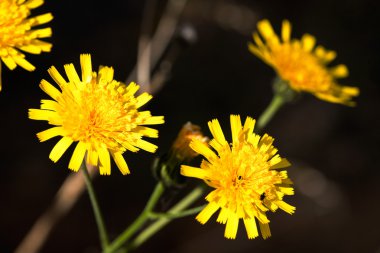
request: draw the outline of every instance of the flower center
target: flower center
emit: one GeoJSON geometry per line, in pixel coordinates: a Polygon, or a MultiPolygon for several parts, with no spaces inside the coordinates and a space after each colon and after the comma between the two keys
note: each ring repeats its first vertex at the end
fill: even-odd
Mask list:
{"type": "Polygon", "coordinates": [[[65,96],[65,101],[73,101],[65,104],[65,108],[60,111],[63,121],[62,125],[71,137],[76,141],[80,141],[88,143],[105,143],[108,148],[116,149],[114,148],[123,149],[122,143],[133,138],[132,134],[129,137],[126,133],[138,125],[133,121],[137,116],[137,109],[133,107],[128,107],[127,102],[118,90],[108,88],[107,85],[98,84],[94,79],[89,83],[87,83],[83,90],[80,90],[78,94],[73,94],[72,90],[64,90],[62,94],[65,96]],[[79,96],[81,99],[69,100],[72,96],[79,96]]]}
{"type": "MultiPolygon", "coordinates": [[[[5,45],[10,46],[16,46],[20,43],[25,40],[25,32],[31,29],[30,25],[23,21],[29,16],[30,12],[28,8],[24,5],[16,5],[15,1],[9,0],[4,0],[6,1],[1,1],[0,6],[0,47],[5,45]]],[[[0,55],[5,54],[0,51],[0,55]]]]}
{"type": "Polygon", "coordinates": [[[321,61],[315,56],[301,48],[295,44],[283,44],[273,51],[273,65],[284,80],[289,81],[290,85],[296,90],[317,91],[323,91],[329,89],[329,84],[333,81],[331,76],[321,61]]]}
{"type": "Polygon", "coordinates": [[[218,186],[224,193],[223,195],[227,197],[226,207],[234,203],[242,207],[253,203],[262,202],[265,196],[263,194],[272,188],[274,188],[274,184],[278,182],[277,177],[277,172],[269,170],[270,166],[268,161],[269,157],[266,152],[261,152],[259,148],[256,148],[252,145],[248,143],[242,143],[231,148],[233,150],[227,149],[219,154],[220,158],[216,164],[212,183],[218,186]]]}

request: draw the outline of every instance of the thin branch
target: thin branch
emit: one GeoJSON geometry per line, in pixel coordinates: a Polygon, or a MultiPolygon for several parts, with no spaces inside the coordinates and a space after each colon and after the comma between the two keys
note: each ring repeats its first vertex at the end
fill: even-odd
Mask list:
{"type": "MultiPolygon", "coordinates": [[[[171,41],[175,33],[178,24],[179,18],[182,13],[187,2],[187,0],[169,0],[165,10],[161,17],[156,30],[153,37],[147,44],[144,49],[139,55],[146,57],[147,55],[151,55],[150,62],[149,70],[149,74],[151,73],[153,68],[157,65],[159,60],[162,56],[164,54],[165,50],[171,41]]],[[[125,83],[128,83],[136,79],[137,75],[137,64],[128,77],[125,83]]],[[[150,90],[150,87],[146,87],[147,84],[143,84],[145,85],[144,89],[150,90]]],[[[150,82],[148,85],[150,86],[150,82]]]]}
{"type": "Polygon", "coordinates": [[[140,35],[138,43],[138,53],[136,67],[137,77],[137,81],[141,88],[139,92],[146,92],[150,93],[150,83],[151,49],[152,49],[151,44],[151,35],[153,27],[155,12],[157,5],[157,0],[147,0],[144,9],[140,35]]]}

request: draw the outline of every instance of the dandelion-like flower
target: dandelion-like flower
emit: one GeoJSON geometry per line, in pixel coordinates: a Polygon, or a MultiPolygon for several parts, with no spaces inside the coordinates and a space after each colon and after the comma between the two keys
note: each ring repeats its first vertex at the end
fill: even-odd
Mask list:
{"type": "Polygon", "coordinates": [[[214,190],[206,196],[207,205],[195,218],[204,225],[216,211],[220,210],[217,221],[226,225],[224,237],[235,240],[238,228],[239,220],[243,219],[248,238],[252,239],[258,236],[256,221],[258,221],[262,236],[266,238],[270,236],[269,221],[266,215],[267,211],[275,211],[279,208],[290,214],[296,209],[283,201],[284,195],[293,195],[292,182],[288,179],[287,172],[284,168],[290,165],[288,161],[277,154],[277,149],[272,146],[274,139],[266,134],[261,137],[253,132],[255,123],[252,118],[247,117],[243,127],[239,115],[231,115],[232,144],[227,143],[217,118],[207,123],[214,138],[209,143],[213,150],[206,144],[196,139],[191,142],[190,147],[195,151],[204,156],[207,160],[203,160],[199,168],[182,165],[181,172],[184,176],[200,178],[214,190]]]}
{"type": "Polygon", "coordinates": [[[53,127],[37,134],[40,141],[44,141],[57,136],[62,136],[51,152],[49,158],[56,163],[73,142],[78,142],[68,166],[72,171],[78,171],[85,156],[87,163],[99,167],[100,174],[107,175],[111,174],[110,154],[123,175],[130,173],[129,169],[122,155],[127,150],[136,152],[140,149],[155,153],[157,146],[142,139],[144,137],[158,138],[158,130],[146,126],[165,123],[163,116],[152,116],[150,111],[139,111],[140,107],[147,103],[153,97],[147,93],[143,93],[135,98],[135,94],[140,87],[136,84],[131,82],[128,86],[113,79],[114,69],[110,67],[100,67],[98,73],[92,71],[91,56],[83,53],[80,57],[81,72],[81,80],[72,64],[66,64],[64,68],[68,78],[68,82],[62,77],[54,66],[48,70],[49,74],[58,85],[61,91],[45,80],[41,81],[40,88],[54,100],[41,100],[41,109],[29,109],[29,118],[36,120],[47,120],[53,127]]]}
{"type": "MultiPolygon", "coordinates": [[[[52,20],[53,17],[51,13],[48,13],[33,17],[29,17],[31,13],[31,10],[40,6],[45,2],[42,0],[0,0],[0,57],[7,67],[12,70],[16,68],[18,65],[29,71],[33,71],[35,67],[25,59],[25,55],[18,50],[34,54],[39,54],[42,52],[50,52],[52,45],[39,39],[42,38],[50,37],[52,33],[51,28],[44,28],[32,29],[35,27],[46,23],[52,20]]],[[[1,81],[0,83],[0,90],[1,88],[1,81]]]]}
{"type": "Polygon", "coordinates": [[[290,38],[291,32],[291,23],[285,19],[282,24],[281,39],[277,36],[268,20],[261,20],[257,26],[259,32],[266,42],[264,43],[257,32],[253,34],[253,39],[255,44],[249,42],[249,50],[276,71],[280,78],[288,83],[293,90],[298,91],[303,91],[308,92],[323,100],[330,102],[352,106],[356,104],[352,101],[352,97],[359,95],[359,89],[355,87],[342,86],[337,83],[336,79],[343,78],[348,76],[348,70],[346,66],[342,64],[332,67],[326,66],[336,58],[336,52],[324,49],[322,46],[315,47],[316,38],[308,34],[304,34],[300,40],[290,38]]]}

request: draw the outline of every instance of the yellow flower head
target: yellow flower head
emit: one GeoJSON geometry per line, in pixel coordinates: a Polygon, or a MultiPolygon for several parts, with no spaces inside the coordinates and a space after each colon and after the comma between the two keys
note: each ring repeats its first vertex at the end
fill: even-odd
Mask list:
{"type": "Polygon", "coordinates": [[[32,30],[34,27],[51,21],[53,17],[51,13],[44,14],[34,17],[29,18],[31,10],[40,6],[45,2],[42,0],[0,0],[0,57],[7,67],[12,70],[18,65],[29,71],[33,71],[35,67],[25,59],[25,55],[18,50],[20,50],[34,54],[39,54],[42,52],[49,52],[52,46],[51,44],[38,39],[43,38],[50,37],[52,33],[51,28],[41,28],[32,30]]]}
{"type": "Polygon", "coordinates": [[[290,165],[288,161],[277,154],[277,149],[272,146],[274,139],[266,134],[261,137],[253,132],[255,123],[252,118],[247,117],[243,127],[239,115],[231,115],[232,144],[227,142],[217,119],[215,119],[207,123],[214,138],[209,143],[213,150],[206,144],[196,139],[191,142],[191,148],[202,155],[207,159],[202,161],[200,168],[191,167],[183,165],[180,172],[185,176],[198,178],[203,180],[211,187],[215,189],[205,197],[209,204],[195,218],[202,224],[206,223],[217,210],[221,209],[217,219],[219,223],[226,224],[225,237],[231,239],[236,239],[239,220],[243,219],[248,238],[252,239],[258,236],[258,231],[255,220],[257,219],[263,238],[270,237],[269,221],[266,215],[267,210],[274,211],[279,208],[291,214],[296,209],[282,200],[284,196],[295,194],[284,168],[290,165]]]}
{"type": "Polygon", "coordinates": [[[259,32],[266,42],[264,43],[258,34],[254,32],[253,37],[255,44],[249,42],[249,50],[274,69],[283,81],[287,81],[291,88],[297,91],[303,91],[308,92],[325,101],[353,106],[355,104],[351,99],[359,94],[359,89],[355,87],[342,86],[337,83],[336,79],[343,78],[348,76],[348,70],[346,66],[342,64],[332,67],[326,66],[336,57],[336,53],[325,49],[321,46],[315,47],[316,39],[312,36],[308,34],[304,34],[300,40],[290,38],[291,32],[291,23],[285,19],[282,24],[281,41],[277,36],[268,20],[261,20],[257,26],[259,32]]]}
{"type": "Polygon", "coordinates": [[[62,77],[54,66],[48,70],[49,74],[62,90],[60,91],[44,79],[40,82],[40,88],[54,100],[41,100],[41,109],[29,109],[29,118],[36,120],[47,120],[53,127],[37,134],[40,141],[45,141],[56,136],[62,136],[50,153],[50,159],[56,162],[73,142],[78,142],[72,156],[68,168],[77,172],[85,156],[88,164],[99,166],[100,174],[107,175],[111,174],[110,153],[122,174],[130,173],[122,154],[127,150],[135,152],[141,149],[154,153],[158,146],[141,139],[145,136],[154,138],[158,138],[158,131],[144,125],[164,124],[164,116],[152,116],[149,111],[139,111],[138,109],[149,101],[153,97],[145,92],[137,97],[133,96],[140,87],[133,82],[127,86],[113,79],[114,69],[110,67],[100,67],[98,73],[92,71],[91,56],[87,54],[81,54],[80,61],[82,74],[80,79],[73,64],[66,64],[64,68],[68,78],[68,82],[62,77]]]}

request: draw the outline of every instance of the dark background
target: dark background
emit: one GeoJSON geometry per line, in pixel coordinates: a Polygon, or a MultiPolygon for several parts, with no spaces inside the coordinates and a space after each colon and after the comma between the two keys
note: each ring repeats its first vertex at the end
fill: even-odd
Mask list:
{"type": "MultiPolygon", "coordinates": [[[[176,59],[169,79],[147,107],[155,115],[165,115],[166,124],[157,127],[160,131],[160,138],[151,141],[159,146],[158,155],[167,151],[180,128],[187,120],[200,125],[208,135],[207,121],[215,117],[219,119],[225,132],[229,132],[229,114],[233,113],[257,118],[269,103],[272,93],[270,85],[274,72],[246,49],[258,19],[269,18],[278,33],[283,18],[289,19],[293,25],[293,36],[299,38],[304,33],[315,35],[319,44],[337,51],[338,56],[334,63],[345,63],[351,75],[340,83],[359,87],[361,92],[355,108],[324,102],[306,94],[292,104],[285,106],[268,125],[266,132],[275,137],[281,155],[288,158],[293,164],[288,171],[295,182],[296,196],[286,197],[287,201],[298,208],[293,216],[280,212],[270,214],[272,237],[265,241],[260,238],[253,240],[246,239],[245,230],[241,223],[237,241],[223,239],[224,225],[217,224],[214,217],[203,227],[191,217],[173,222],[141,247],[137,252],[371,252],[380,253],[380,203],[380,181],[379,150],[380,132],[379,105],[380,29],[377,22],[380,14],[378,1],[329,0],[309,1],[237,1],[189,0],[179,24],[191,24],[197,32],[197,42],[184,49],[176,59]]],[[[48,97],[37,86],[41,79],[51,80],[46,71],[53,63],[61,72],[65,63],[73,62],[79,71],[79,53],[92,53],[94,69],[101,64],[115,67],[116,80],[125,80],[136,63],[137,45],[145,1],[114,1],[67,0],[63,1],[48,1],[32,14],[52,12],[55,18],[49,25],[53,30],[53,36],[48,40],[54,45],[51,53],[27,57],[38,69],[31,73],[19,68],[11,72],[3,66],[3,90],[0,94],[0,170],[0,252],[13,252],[39,215],[48,207],[60,185],[70,172],[67,168],[72,148],[55,164],[49,160],[48,155],[56,140],[39,143],[35,134],[49,127],[45,122],[32,121],[27,118],[27,108],[38,108],[40,99],[48,97]]],[[[125,155],[133,174],[123,177],[114,164],[111,177],[96,177],[95,186],[111,237],[115,236],[138,215],[154,186],[149,167],[155,155],[142,152],[125,155]]],[[[69,213],[53,230],[41,252],[100,252],[97,229],[88,197],[85,193],[69,213]]],[[[157,20],[166,1],[158,1],[157,20]]]]}

